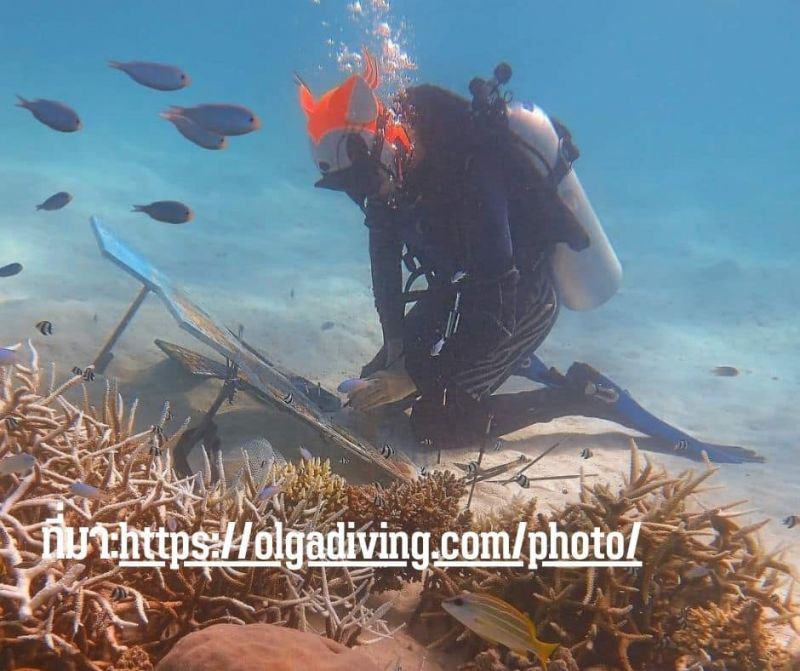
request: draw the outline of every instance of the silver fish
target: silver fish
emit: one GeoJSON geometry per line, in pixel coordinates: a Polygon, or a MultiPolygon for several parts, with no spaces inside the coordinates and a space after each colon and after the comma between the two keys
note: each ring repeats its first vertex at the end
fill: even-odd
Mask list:
{"type": "Polygon", "coordinates": [[[77,113],[70,107],[58,101],[45,99],[27,100],[21,96],[17,95],[19,101],[16,106],[29,110],[37,120],[54,130],[62,132],[74,132],[82,129],[82,123],[77,113]]]}
{"type": "Polygon", "coordinates": [[[97,500],[103,498],[103,493],[97,488],[91,485],[89,485],[80,481],[75,481],[69,486],[69,490],[73,495],[84,498],[97,500]]]}
{"type": "Polygon", "coordinates": [[[5,348],[0,348],[0,367],[5,366],[13,366],[19,364],[21,361],[19,353],[17,351],[5,348]]]}
{"type": "Polygon", "coordinates": [[[683,574],[686,579],[697,579],[705,577],[710,575],[713,573],[712,569],[705,567],[699,566],[695,566],[687,571],[683,574]]]}
{"type": "Polygon", "coordinates": [[[277,484],[267,485],[268,486],[263,487],[257,496],[256,501],[265,501],[270,499],[280,491],[280,485],[277,484]]]}
{"type": "Polygon", "coordinates": [[[66,206],[73,200],[73,196],[67,192],[59,192],[52,195],[35,207],[37,211],[41,210],[50,211],[58,210],[66,206]]]}
{"type": "Polygon", "coordinates": [[[171,122],[175,127],[184,137],[200,147],[211,150],[222,150],[228,147],[228,142],[227,137],[202,127],[190,119],[175,113],[166,112],[161,114],[161,117],[171,122]]]}
{"type": "Polygon", "coordinates": [[[138,83],[144,86],[161,91],[172,91],[184,88],[191,84],[191,79],[186,72],[176,66],[158,63],[142,61],[133,61],[123,62],[111,60],[109,66],[125,73],[138,83]]]}
{"type": "Polygon", "coordinates": [[[210,103],[187,107],[173,106],[166,113],[171,114],[176,114],[189,119],[204,129],[226,136],[242,135],[258,130],[261,126],[261,122],[258,116],[251,110],[241,105],[221,103],[210,103]]]}
{"type": "Polygon", "coordinates": [[[132,211],[139,213],[145,213],[153,219],[164,223],[177,224],[182,224],[190,221],[194,218],[194,214],[190,207],[183,203],[178,201],[156,201],[145,205],[134,205],[132,211]]]}
{"type": "Polygon", "coordinates": [[[28,453],[21,453],[5,457],[0,462],[0,475],[7,475],[19,473],[26,471],[32,468],[36,461],[34,457],[28,453]]]}
{"type": "Polygon", "coordinates": [[[177,528],[177,522],[175,518],[169,515],[166,519],[166,525],[167,529],[171,532],[175,532],[177,528]]]}

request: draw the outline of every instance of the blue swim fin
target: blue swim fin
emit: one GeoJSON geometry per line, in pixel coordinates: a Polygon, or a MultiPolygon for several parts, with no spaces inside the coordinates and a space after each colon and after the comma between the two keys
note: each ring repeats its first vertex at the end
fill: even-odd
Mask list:
{"type": "Polygon", "coordinates": [[[765,459],[749,449],[736,446],[711,444],[701,441],[660,419],[645,409],[631,397],[630,393],[605,376],[585,364],[574,363],[565,377],[557,369],[547,367],[539,357],[532,353],[522,359],[513,374],[552,388],[573,388],[597,399],[603,411],[598,416],[618,423],[671,445],[677,454],[700,458],[702,450],[706,452],[710,460],[715,463],[732,463],[761,462],[765,459]]]}

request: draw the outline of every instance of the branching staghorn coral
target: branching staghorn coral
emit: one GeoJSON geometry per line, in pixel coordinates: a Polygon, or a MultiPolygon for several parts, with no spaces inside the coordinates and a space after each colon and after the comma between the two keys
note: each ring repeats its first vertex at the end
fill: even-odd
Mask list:
{"type": "MultiPolygon", "coordinates": [[[[418,530],[430,532],[433,550],[438,549],[438,540],[444,532],[468,528],[469,514],[462,514],[459,501],[467,491],[464,481],[451,473],[438,471],[410,483],[397,481],[385,488],[376,484],[361,486],[347,486],[347,508],[346,518],[358,525],[382,523],[388,531],[402,531],[410,534],[418,530]]],[[[420,572],[410,567],[404,568],[382,569],[376,571],[376,590],[400,589],[404,583],[420,579],[420,572]]]]}
{"type": "MultiPolygon", "coordinates": [[[[706,509],[694,501],[715,469],[707,462],[703,472],[671,475],[647,461],[642,468],[639,451],[632,440],[630,471],[617,492],[610,485],[581,483],[579,501],[548,513],[537,512],[535,501],[514,501],[506,512],[475,520],[476,530],[514,529],[519,521],[527,521],[529,529],[546,529],[551,521],[567,533],[593,530],[620,531],[629,539],[633,522],[642,523],[636,557],[644,562],[641,569],[603,567],[591,569],[540,568],[533,572],[505,567],[490,572],[475,568],[451,570],[431,569],[415,619],[425,621],[430,646],[445,646],[468,636],[478,651],[480,643],[440,609],[441,600],[465,591],[492,593],[532,616],[542,640],[561,642],[581,669],[598,666],[623,670],[695,668],[716,669],[779,669],[789,663],[788,655],[773,635],[785,624],[800,629],[800,609],[792,596],[793,570],[775,553],[766,552],[754,536],[763,523],[740,526],[736,518],[750,512],[738,509],[742,501],[706,509]],[[696,666],[685,661],[690,655],[696,666]]],[[[512,656],[502,662],[485,654],[463,668],[471,671],[540,668],[534,663],[520,665],[512,656]]]]}
{"type": "Polygon", "coordinates": [[[99,540],[90,538],[85,556],[73,559],[42,559],[44,523],[61,504],[65,529],[97,525],[116,532],[124,521],[139,540],[151,527],[224,534],[229,522],[234,524],[232,555],[237,557],[245,521],[252,521],[252,533],[274,531],[279,521],[288,530],[327,532],[343,517],[342,488],[316,460],[297,467],[275,467],[258,483],[247,464],[236,487],[226,487],[222,460],[218,464],[221,478],[212,486],[210,464],[190,478],[177,478],[170,453],[188,424],[166,437],[167,406],[157,425],[136,432],[135,401],[127,410],[115,385],[108,382],[99,409],[92,405],[85,378],[77,375],[56,387],[55,370],[45,391],[35,351],[29,342],[30,364],[0,370],[0,465],[27,454],[31,468],[0,474],[0,669],[28,666],[57,669],[147,668],[143,660],[157,661],[181,635],[217,623],[275,622],[306,630],[319,629],[334,640],[352,644],[362,631],[385,637],[390,633],[382,618],[388,606],[373,610],[365,605],[374,587],[373,569],[257,567],[120,567],[117,562],[101,557],[99,540]],[[262,496],[266,482],[287,486],[288,492],[262,496]],[[66,398],[83,386],[83,396],[77,405],[66,398]]]}

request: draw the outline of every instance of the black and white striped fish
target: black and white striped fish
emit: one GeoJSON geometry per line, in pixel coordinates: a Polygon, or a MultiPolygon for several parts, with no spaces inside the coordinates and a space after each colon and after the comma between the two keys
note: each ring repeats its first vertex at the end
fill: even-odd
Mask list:
{"type": "Polygon", "coordinates": [[[622,570],[628,575],[633,578],[638,578],[641,571],[641,567],[635,566],[627,566],[622,570]]]}
{"type": "Polygon", "coordinates": [[[782,520],[783,525],[790,529],[795,527],[800,521],[800,516],[796,515],[789,515],[782,520]]]}
{"type": "Polygon", "coordinates": [[[47,336],[52,335],[53,331],[53,326],[52,322],[45,320],[39,321],[36,325],[36,329],[43,335],[47,336]]]}
{"type": "Polygon", "coordinates": [[[524,473],[520,473],[515,476],[514,480],[520,487],[524,489],[528,489],[530,485],[530,481],[528,477],[524,473]]]}
{"type": "Polygon", "coordinates": [[[688,440],[684,439],[680,439],[673,447],[674,451],[679,452],[683,452],[688,450],[689,444],[688,440]]]}
{"type": "Polygon", "coordinates": [[[285,395],[284,395],[282,399],[284,403],[288,405],[292,403],[294,399],[293,392],[289,392],[285,395]]]}
{"type": "Polygon", "coordinates": [[[111,592],[111,600],[118,601],[127,598],[129,594],[125,588],[121,586],[115,586],[111,592]]]}
{"type": "Polygon", "coordinates": [[[580,453],[580,456],[584,459],[588,459],[595,455],[591,449],[587,447],[588,448],[583,448],[580,453]]]}
{"type": "Polygon", "coordinates": [[[388,459],[395,455],[396,451],[389,443],[385,443],[382,447],[380,451],[380,455],[388,459]]]}
{"type": "Polygon", "coordinates": [[[467,473],[470,477],[474,476],[478,473],[479,467],[477,461],[470,461],[467,467],[467,473]]]}
{"type": "Polygon", "coordinates": [[[85,381],[95,381],[95,374],[93,368],[90,367],[85,370],[83,370],[77,366],[72,368],[72,372],[74,375],[82,377],[85,381]]]}

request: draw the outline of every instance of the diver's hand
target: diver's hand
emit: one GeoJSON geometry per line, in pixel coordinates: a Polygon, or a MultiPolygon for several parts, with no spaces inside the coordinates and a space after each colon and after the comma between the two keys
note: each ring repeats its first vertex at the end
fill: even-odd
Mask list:
{"type": "Polygon", "coordinates": [[[404,399],[416,391],[416,386],[406,370],[403,357],[399,357],[389,368],[380,371],[365,379],[366,384],[353,391],[349,396],[349,405],[359,411],[366,412],[387,404],[393,403],[404,399]]]}

